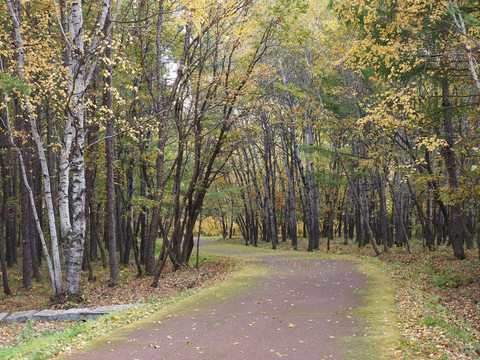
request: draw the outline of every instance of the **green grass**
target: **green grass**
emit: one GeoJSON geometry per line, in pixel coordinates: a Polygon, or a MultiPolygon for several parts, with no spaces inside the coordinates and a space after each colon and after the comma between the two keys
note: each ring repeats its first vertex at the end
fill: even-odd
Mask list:
{"type": "MultiPolygon", "coordinates": [[[[375,262],[369,261],[366,259],[357,259],[359,272],[363,273],[367,278],[367,287],[359,292],[362,296],[363,306],[356,310],[353,315],[361,320],[364,336],[360,340],[360,346],[353,346],[349,358],[360,359],[383,359],[387,360],[396,358],[401,339],[401,333],[399,330],[399,325],[398,316],[396,312],[395,303],[394,289],[392,284],[386,275],[375,262]]],[[[346,343],[358,341],[358,337],[346,337],[346,343]]]]}
{"type": "Polygon", "coordinates": [[[45,335],[39,338],[32,338],[28,329],[32,322],[24,324],[25,328],[25,343],[16,347],[3,349],[0,350],[0,359],[5,360],[15,359],[38,360],[48,359],[68,349],[73,349],[84,345],[86,342],[94,339],[121,326],[129,324],[177,302],[195,293],[195,290],[187,290],[167,299],[160,299],[156,302],[151,302],[143,306],[130,308],[119,312],[110,314],[94,320],[89,320],[85,322],[81,321],[76,322],[76,325],[66,331],[45,335]]]}
{"type": "Polygon", "coordinates": [[[58,333],[45,335],[40,338],[31,338],[27,330],[27,333],[24,339],[25,343],[22,345],[16,347],[0,350],[0,358],[5,360],[12,359],[42,360],[50,358],[66,347],[72,342],[74,338],[83,333],[87,333],[89,325],[84,322],[79,322],[77,325],[68,330],[58,333]]]}
{"type": "Polygon", "coordinates": [[[434,252],[420,252],[418,248],[413,255],[403,254],[395,254],[382,259],[376,260],[393,281],[397,295],[397,303],[404,334],[401,344],[399,358],[413,358],[454,359],[463,358],[476,359],[480,358],[480,347],[478,341],[480,334],[472,327],[467,314],[463,312],[462,300],[469,297],[468,286],[478,281],[478,262],[470,255],[470,259],[461,261],[453,258],[450,249],[441,248],[434,252]],[[455,305],[449,304],[449,298],[460,302],[455,305]]]}

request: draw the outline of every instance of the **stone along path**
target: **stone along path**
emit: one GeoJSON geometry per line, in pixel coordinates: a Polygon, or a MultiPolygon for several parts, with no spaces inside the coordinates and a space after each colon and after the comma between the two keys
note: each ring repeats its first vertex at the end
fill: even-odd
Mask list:
{"type": "MultiPolygon", "coordinates": [[[[145,319],[97,340],[79,352],[65,356],[69,359],[112,359],[116,360],[177,359],[185,360],[204,359],[276,359],[282,357],[293,359],[357,359],[364,358],[358,350],[363,346],[360,338],[365,337],[366,320],[356,315],[358,308],[362,306],[362,297],[356,292],[366,287],[366,278],[356,271],[356,263],[351,261],[300,256],[268,254],[263,251],[254,252],[250,249],[244,255],[250,258],[248,265],[222,284],[196,294],[145,319]]],[[[226,254],[232,251],[223,251],[221,245],[210,248],[226,254]]]]}

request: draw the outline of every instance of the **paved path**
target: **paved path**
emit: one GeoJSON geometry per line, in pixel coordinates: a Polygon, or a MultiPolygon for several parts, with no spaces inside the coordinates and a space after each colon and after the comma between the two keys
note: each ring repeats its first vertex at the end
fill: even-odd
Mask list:
{"type": "Polygon", "coordinates": [[[250,250],[245,254],[251,258],[248,266],[220,285],[194,295],[148,318],[100,339],[80,352],[68,355],[68,359],[88,359],[117,360],[178,359],[185,360],[208,359],[276,359],[283,356],[292,359],[361,359],[356,350],[360,343],[356,340],[364,335],[365,321],[355,315],[355,310],[362,305],[361,297],[355,292],[366,286],[365,278],[355,270],[356,265],[353,261],[301,257],[297,258],[287,255],[266,256],[264,252],[254,253],[250,250]]]}

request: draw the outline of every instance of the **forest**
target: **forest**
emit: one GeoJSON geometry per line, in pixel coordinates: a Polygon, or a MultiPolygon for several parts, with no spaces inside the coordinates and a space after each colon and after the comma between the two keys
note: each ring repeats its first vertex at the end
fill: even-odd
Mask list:
{"type": "Polygon", "coordinates": [[[167,262],[177,269],[187,269],[202,222],[219,225],[208,232],[224,238],[241,235],[246,246],[267,243],[273,248],[286,241],[296,250],[300,238],[308,238],[308,252],[340,240],[344,244],[354,243],[379,255],[397,247],[430,251],[447,246],[456,259],[465,259],[467,250],[480,247],[479,93],[480,7],[473,0],[330,0],[238,0],[80,1],[6,0],[0,4],[0,145],[1,190],[0,223],[0,259],[4,294],[10,294],[9,268],[21,263],[23,288],[30,289],[33,281],[42,281],[40,268],[47,268],[53,296],[81,294],[82,273],[93,279],[98,266],[108,267],[110,285],[119,284],[119,267],[132,262],[139,276],[152,276],[155,287],[167,262]]]}

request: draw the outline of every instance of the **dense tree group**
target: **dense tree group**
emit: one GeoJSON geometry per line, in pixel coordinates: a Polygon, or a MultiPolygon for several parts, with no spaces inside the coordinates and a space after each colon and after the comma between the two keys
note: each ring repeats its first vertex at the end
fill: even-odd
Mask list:
{"type": "Polygon", "coordinates": [[[323,237],[329,246],[334,237],[342,237],[345,244],[354,238],[360,247],[369,244],[377,254],[393,246],[406,246],[410,252],[415,241],[430,249],[445,243],[452,246],[456,258],[465,258],[464,247],[473,248],[477,232],[479,186],[477,113],[480,88],[477,63],[480,33],[478,4],[470,0],[332,1],[298,0],[156,1],[124,2],[116,0],[83,3],[78,1],[6,0],[0,6],[1,155],[0,255],[4,293],[9,293],[7,269],[22,258],[24,288],[30,288],[32,277],[39,281],[42,262],[47,262],[54,295],[78,295],[83,270],[93,277],[92,259],[110,267],[110,285],[118,284],[118,263],[135,262],[139,274],[153,275],[155,287],[167,260],[177,269],[188,266],[201,213],[221,219],[224,238],[238,227],[247,245],[269,240],[273,248],[290,238],[293,248],[298,248],[299,229],[308,240],[308,251],[318,249],[323,237]],[[158,245],[162,245],[159,257],[155,256],[158,245]]]}
{"type": "Polygon", "coordinates": [[[387,252],[389,247],[406,245],[410,252],[412,241],[422,241],[424,247],[432,250],[442,244],[452,245],[455,257],[465,258],[464,247],[472,248],[477,237],[478,201],[478,90],[478,6],[468,1],[345,1],[331,1],[328,9],[313,3],[302,18],[298,38],[305,36],[297,43],[288,43],[278,47],[275,57],[265,61],[270,70],[258,82],[264,93],[263,104],[251,113],[251,124],[256,124],[257,136],[244,143],[232,165],[235,175],[230,177],[243,191],[244,211],[238,215],[238,222],[245,238],[255,245],[259,226],[263,231],[263,238],[275,245],[280,227],[283,240],[291,236],[293,247],[297,242],[298,218],[301,218],[309,240],[309,250],[318,249],[320,236],[327,238],[329,243],[335,235],[343,237],[345,243],[354,238],[360,247],[370,242],[377,255],[381,244],[387,252]]]}

